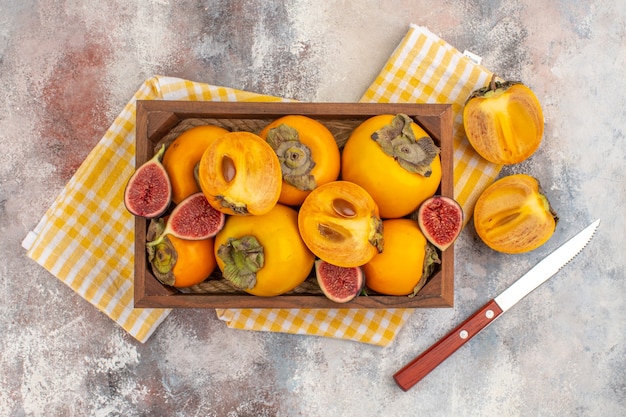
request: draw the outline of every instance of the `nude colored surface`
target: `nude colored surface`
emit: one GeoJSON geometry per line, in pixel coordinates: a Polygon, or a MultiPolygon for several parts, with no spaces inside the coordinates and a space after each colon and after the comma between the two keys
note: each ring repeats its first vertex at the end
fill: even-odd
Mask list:
{"type": "Polygon", "coordinates": [[[0,416],[621,416],[626,415],[626,258],[624,251],[626,192],[626,3],[615,0],[533,2],[487,0],[475,2],[439,1],[220,1],[120,0],[102,1],[0,0],[0,234],[0,416]],[[211,310],[174,311],[145,345],[138,342],[24,254],[21,243],[141,83],[152,75],[165,75],[306,101],[358,101],[407,31],[410,23],[425,26],[462,51],[467,49],[483,57],[483,65],[506,78],[522,80],[534,90],[543,105],[546,126],[543,144],[533,158],[502,173],[528,173],[538,178],[561,219],[554,237],[544,247],[525,255],[496,254],[481,243],[470,224],[456,243],[455,309],[417,310],[391,345],[384,348],[333,339],[229,330],[211,310]],[[599,216],[604,221],[590,246],[553,279],[517,305],[407,393],[393,384],[392,374],[511,283],[555,247],[599,216]]]}

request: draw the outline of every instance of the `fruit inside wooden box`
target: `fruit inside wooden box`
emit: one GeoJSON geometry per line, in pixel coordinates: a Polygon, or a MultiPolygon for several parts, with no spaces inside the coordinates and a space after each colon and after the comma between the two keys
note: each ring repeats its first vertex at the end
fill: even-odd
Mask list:
{"type": "MultiPolygon", "coordinates": [[[[323,123],[333,134],[341,149],[353,130],[363,122],[373,116],[383,114],[405,114],[422,127],[440,148],[442,179],[436,194],[453,198],[452,114],[450,105],[425,104],[365,103],[303,103],[281,102],[220,102],[166,101],[137,101],[136,158],[136,167],[147,161],[158,151],[162,144],[171,142],[185,130],[200,125],[216,125],[231,131],[246,131],[258,133],[271,122],[285,115],[303,115],[323,123]]],[[[367,289],[367,295],[359,296],[344,304],[335,303],[324,296],[316,281],[314,268],[302,284],[286,294],[273,297],[254,296],[235,288],[222,277],[218,269],[205,281],[192,287],[180,289],[165,285],[155,278],[148,263],[145,245],[149,221],[140,217],[135,218],[135,256],[134,297],[136,307],[171,308],[419,308],[452,307],[454,288],[454,245],[439,254],[441,262],[418,293],[413,297],[383,295],[367,289]]]]}

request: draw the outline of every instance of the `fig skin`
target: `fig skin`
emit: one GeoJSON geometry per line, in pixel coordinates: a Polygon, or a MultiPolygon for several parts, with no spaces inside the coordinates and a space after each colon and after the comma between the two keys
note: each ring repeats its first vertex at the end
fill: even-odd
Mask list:
{"type": "Polygon", "coordinates": [[[167,172],[161,162],[165,149],[164,144],[153,157],[138,168],[129,179],[124,191],[124,203],[127,210],[133,215],[150,219],[159,217],[166,212],[170,205],[172,200],[172,189],[170,180],[167,172]]]}
{"type": "Polygon", "coordinates": [[[501,178],[486,188],[477,200],[474,211],[474,223],[476,232],[482,241],[493,250],[504,253],[513,254],[528,252],[539,247],[548,241],[554,232],[558,221],[558,217],[543,192],[537,179],[525,174],[516,174],[501,178]]]}
{"type": "Polygon", "coordinates": [[[345,303],[350,301],[357,297],[365,286],[365,278],[362,269],[359,267],[345,268],[330,264],[320,259],[315,261],[315,271],[317,282],[325,296],[332,301],[339,303],[345,303]]]}
{"type": "Polygon", "coordinates": [[[462,229],[464,220],[464,213],[460,204],[453,199],[445,196],[433,196],[422,203],[417,212],[417,221],[422,232],[430,243],[431,243],[442,252],[452,245],[458,237],[462,229]]]}
{"type": "Polygon", "coordinates": [[[282,184],[282,174],[279,160],[271,146],[255,133],[241,131],[228,133],[215,140],[207,148],[201,158],[198,170],[198,176],[200,187],[211,205],[216,209],[228,215],[260,215],[268,213],[277,203],[281,192],[282,184]]]}

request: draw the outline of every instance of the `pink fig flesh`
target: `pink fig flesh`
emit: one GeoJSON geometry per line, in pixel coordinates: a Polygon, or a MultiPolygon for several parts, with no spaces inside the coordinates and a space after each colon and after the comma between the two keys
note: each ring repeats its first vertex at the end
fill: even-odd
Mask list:
{"type": "Polygon", "coordinates": [[[168,208],[171,202],[172,194],[172,187],[167,173],[161,162],[165,149],[163,145],[158,152],[148,161],[140,166],[130,178],[124,191],[124,203],[128,211],[136,216],[148,218],[156,218],[163,214],[168,208]]]}
{"type": "Polygon", "coordinates": [[[170,234],[181,239],[194,240],[201,240],[214,237],[223,227],[225,222],[225,214],[213,208],[201,191],[186,198],[177,205],[172,212],[167,222],[164,234],[170,234]]]}
{"type": "Polygon", "coordinates": [[[451,198],[442,196],[433,196],[422,203],[418,209],[417,218],[420,229],[430,243],[431,243],[440,250],[443,251],[452,245],[462,231],[464,214],[460,204],[451,198]]]}
{"type": "Polygon", "coordinates": [[[360,267],[340,267],[318,259],[315,263],[315,271],[317,280],[320,287],[325,296],[331,300],[338,303],[345,303],[352,300],[359,295],[365,284],[365,279],[362,271],[360,267]]]}

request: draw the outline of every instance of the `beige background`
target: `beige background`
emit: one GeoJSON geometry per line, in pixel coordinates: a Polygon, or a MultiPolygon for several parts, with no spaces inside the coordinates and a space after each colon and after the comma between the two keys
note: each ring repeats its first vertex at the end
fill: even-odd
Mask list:
{"type": "Polygon", "coordinates": [[[225,1],[118,0],[102,1],[0,0],[0,234],[0,416],[508,416],[620,416],[626,414],[624,239],[626,195],[624,136],[626,120],[626,2],[591,0],[526,2],[510,0],[458,1],[225,1]],[[155,73],[307,101],[358,101],[413,22],[425,26],[462,51],[467,49],[483,57],[483,64],[505,78],[522,80],[533,89],[543,104],[546,122],[545,138],[538,152],[525,163],[507,168],[504,173],[527,173],[538,177],[562,221],[550,243],[529,254],[512,256],[493,253],[478,240],[470,223],[457,242],[455,309],[417,310],[390,347],[383,348],[332,339],[228,330],[210,310],[174,311],[145,345],[139,344],[67,287],[26,257],[20,244],[141,83],[155,73]],[[604,221],[593,243],[557,276],[494,323],[408,393],[396,388],[390,376],[566,239],[599,216],[604,221]]]}

